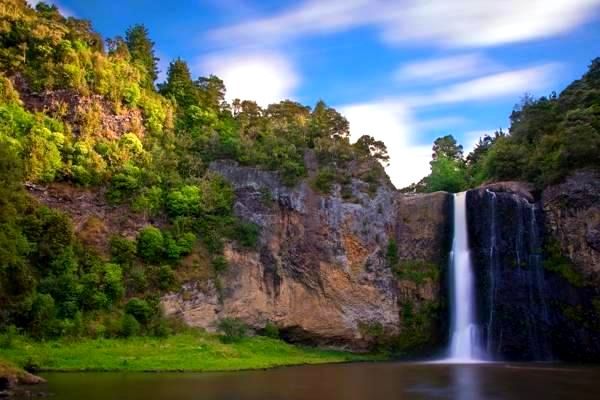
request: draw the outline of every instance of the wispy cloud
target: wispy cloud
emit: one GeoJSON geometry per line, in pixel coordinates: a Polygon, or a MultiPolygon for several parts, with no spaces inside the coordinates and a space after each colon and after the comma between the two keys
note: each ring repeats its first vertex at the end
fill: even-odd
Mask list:
{"type": "Polygon", "coordinates": [[[402,65],[395,73],[395,78],[400,82],[411,82],[416,81],[421,83],[430,82],[439,82],[443,81],[476,76],[485,74],[497,68],[495,64],[480,54],[466,54],[461,55],[415,61],[402,65]]]}
{"type": "Polygon", "coordinates": [[[308,0],[295,7],[273,15],[214,30],[208,35],[213,39],[228,43],[255,42],[271,43],[285,41],[293,37],[337,32],[363,26],[374,26],[379,30],[382,38],[391,43],[423,41],[451,47],[485,47],[548,37],[566,32],[597,17],[600,0],[484,0],[433,0],[429,1],[415,0],[308,0]]]}
{"type": "Polygon", "coordinates": [[[244,52],[216,53],[203,57],[197,68],[204,74],[214,74],[223,79],[227,89],[226,97],[228,101],[235,99],[253,100],[262,106],[293,97],[293,92],[299,83],[300,78],[290,59],[280,52],[260,51],[262,52],[244,52]]]}
{"type": "MultiPolygon", "coordinates": [[[[356,140],[361,134],[369,134],[386,143],[391,157],[391,163],[387,170],[389,176],[397,187],[403,187],[419,180],[430,172],[431,145],[422,145],[419,139],[419,132],[434,127],[465,122],[459,118],[453,117],[429,120],[418,120],[415,116],[419,109],[435,105],[497,99],[502,97],[518,95],[524,92],[544,88],[557,68],[557,64],[546,64],[538,66],[502,72],[438,88],[425,95],[392,97],[374,100],[370,102],[344,105],[339,108],[349,121],[352,139],[356,140]]],[[[467,152],[473,148],[479,137],[486,133],[493,133],[485,131],[469,132],[458,136],[463,140],[467,152]]]]}
{"type": "Polygon", "coordinates": [[[526,92],[546,88],[559,68],[559,64],[549,63],[533,67],[502,72],[439,88],[429,94],[414,96],[409,99],[403,99],[404,102],[408,101],[413,107],[417,107],[482,100],[486,100],[522,94],[526,92]]]}

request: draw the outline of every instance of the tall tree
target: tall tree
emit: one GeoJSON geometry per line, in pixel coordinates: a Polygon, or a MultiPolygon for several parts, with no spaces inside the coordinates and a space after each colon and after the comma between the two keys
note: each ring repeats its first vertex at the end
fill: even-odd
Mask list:
{"type": "Polygon", "coordinates": [[[322,137],[338,139],[349,139],[349,124],[345,117],[344,117],[334,109],[329,107],[321,100],[315,105],[315,106],[311,114],[310,135],[311,142],[318,137],[322,137]]]}
{"type": "Polygon", "coordinates": [[[178,58],[170,63],[167,73],[167,78],[165,82],[159,85],[159,92],[166,97],[174,98],[180,110],[184,110],[191,105],[196,104],[198,100],[196,93],[196,89],[194,85],[188,65],[184,60],[178,58]]]}
{"type": "Polygon", "coordinates": [[[198,89],[201,106],[206,109],[209,109],[215,112],[219,111],[224,101],[226,89],[223,81],[215,75],[211,75],[208,77],[201,77],[196,80],[195,84],[198,89]]]}
{"type": "Polygon", "coordinates": [[[463,146],[458,144],[454,137],[451,135],[446,135],[446,136],[437,138],[434,142],[432,150],[433,150],[432,158],[435,160],[441,157],[445,157],[452,160],[462,160],[463,154],[463,146]]]}
{"type": "Polygon", "coordinates": [[[148,88],[152,87],[158,76],[158,62],[159,60],[155,55],[154,47],[155,43],[150,39],[148,30],[143,24],[138,24],[131,27],[126,31],[125,40],[130,53],[133,60],[145,69],[147,76],[145,83],[148,88]]]}

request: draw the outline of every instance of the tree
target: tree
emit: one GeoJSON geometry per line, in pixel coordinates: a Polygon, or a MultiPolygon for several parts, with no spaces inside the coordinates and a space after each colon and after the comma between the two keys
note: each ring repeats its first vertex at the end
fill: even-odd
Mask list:
{"type": "Polygon", "coordinates": [[[504,137],[505,133],[500,128],[492,135],[485,134],[483,137],[480,137],[478,142],[475,146],[472,152],[467,156],[466,161],[467,165],[472,166],[479,162],[484,156],[499,137],[504,137]]]}
{"type": "Polygon", "coordinates": [[[223,81],[215,75],[211,75],[208,77],[201,77],[196,80],[195,85],[198,90],[200,103],[201,107],[217,113],[220,111],[225,98],[226,89],[223,81]]]}
{"type": "Polygon", "coordinates": [[[348,139],[350,134],[349,131],[349,124],[345,117],[344,117],[334,109],[329,107],[321,100],[316,105],[311,113],[309,146],[314,145],[314,139],[321,137],[336,139],[348,139]]]}
{"type": "Polygon", "coordinates": [[[158,76],[158,63],[159,59],[155,56],[154,46],[155,44],[149,37],[149,33],[146,27],[140,23],[131,27],[126,31],[125,40],[133,61],[137,63],[144,69],[147,77],[144,83],[147,88],[152,88],[158,76]]]}
{"type": "Polygon", "coordinates": [[[365,155],[374,157],[374,158],[387,165],[390,158],[388,154],[387,148],[384,142],[377,140],[371,136],[367,135],[362,135],[354,145],[361,152],[365,155]]]}
{"type": "Polygon", "coordinates": [[[435,160],[441,157],[444,157],[448,159],[457,161],[462,160],[463,154],[463,146],[458,144],[452,135],[446,135],[446,136],[438,138],[434,141],[432,158],[435,160]]]}
{"type": "Polygon", "coordinates": [[[427,192],[444,191],[455,193],[465,190],[467,186],[464,165],[461,161],[455,159],[451,159],[444,156],[441,156],[431,162],[432,173],[426,178],[427,192]]]}
{"type": "Polygon", "coordinates": [[[191,73],[186,62],[179,58],[178,58],[170,63],[167,73],[167,78],[165,82],[158,85],[160,93],[164,96],[172,98],[176,101],[179,108],[183,110],[192,105],[197,104],[198,98],[194,84],[192,80],[191,73]]]}

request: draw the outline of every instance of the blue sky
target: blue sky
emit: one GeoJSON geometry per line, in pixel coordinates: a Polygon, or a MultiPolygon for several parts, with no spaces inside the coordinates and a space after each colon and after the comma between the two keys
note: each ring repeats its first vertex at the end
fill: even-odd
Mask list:
{"type": "Polygon", "coordinates": [[[395,0],[307,0],[301,1],[189,0],[154,1],[58,0],[53,2],[66,13],[91,20],[98,31],[106,37],[122,34],[133,23],[145,23],[155,41],[163,72],[172,58],[181,57],[187,60],[196,75],[217,74],[226,81],[229,99],[239,97],[257,100],[261,106],[287,97],[312,106],[319,98],[340,110],[349,119],[353,138],[365,133],[386,141],[391,157],[388,172],[396,186],[403,187],[428,173],[431,144],[438,135],[453,134],[468,150],[482,133],[508,127],[508,117],[513,107],[526,92],[538,97],[561,89],[584,73],[591,59],[600,55],[600,0],[395,0]]]}

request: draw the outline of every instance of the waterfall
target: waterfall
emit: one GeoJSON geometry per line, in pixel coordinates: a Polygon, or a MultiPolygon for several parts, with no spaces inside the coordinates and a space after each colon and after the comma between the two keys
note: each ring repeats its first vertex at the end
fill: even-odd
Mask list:
{"type": "Polygon", "coordinates": [[[477,324],[476,324],[474,307],[475,301],[474,277],[470,254],[468,238],[466,207],[466,192],[454,194],[454,223],[453,242],[450,257],[450,301],[451,305],[450,316],[451,341],[449,351],[449,361],[462,362],[472,362],[477,361],[480,355],[477,324]]]}
{"type": "Polygon", "coordinates": [[[476,290],[474,303],[476,307],[476,356],[488,360],[532,360],[543,361],[552,359],[550,328],[552,323],[552,317],[546,300],[548,293],[542,258],[543,236],[543,213],[537,204],[518,194],[506,192],[495,192],[489,189],[477,189],[468,192],[467,199],[469,218],[470,249],[475,273],[476,290]]]}

